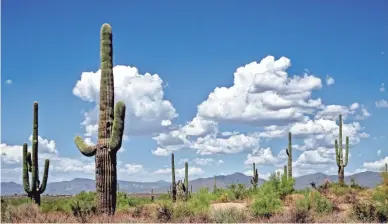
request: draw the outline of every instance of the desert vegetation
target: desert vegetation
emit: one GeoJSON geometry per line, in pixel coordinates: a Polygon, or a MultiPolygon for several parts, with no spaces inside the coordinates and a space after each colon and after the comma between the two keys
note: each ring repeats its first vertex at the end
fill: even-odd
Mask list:
{"type": "Polygon", "coordinates": [[[101,28],[100,54],[101,58],[101,72],[98,141],[97,145],[89,145],[80,137],[75,137],[75,143],[81,153],[87,157],[95,156],[96,192],[82,192],[72,197],[41,198],[41,194],[45,191],[50,161],[46,160],[42,184],[40,182],[38,173],[38,103],[34,102],[33,137],[32,153],[27,152],[27,143],[23,147],[23,184],[28,198],[1,198],[1,222],[190,222],[308,222],[388,222],[388,170],[387,163],[381,173],[382,181],[375,189],[367,189],[359,185],[353,180],[349,186],[344,181],[344,170],[348,163],[349,145],[349,136],[345,141],[345,155],[343,151],[342,132],[342,116],[339,114],[339,139],[334,141],[338,171],[338,183],[326,181],[322,183],[311,183],[311,187],[301,190],[294,190],[295,181],[292,171],[292,132],[288,133],[288,146],[285,151],[288,157],[283,173],[274,172],[265,183],[259,185],[259,173],[254,162],[252,172],[251,187],[240,183],[231,184],[225,188],[218,188],[214,178],[214,189],[202,188],[195,192],[191,190],[188,172],[189,163],[185,161],[185,171],[184,180],[176,181],[174,153],[171,153],[171,183],[170,190],[163,194],[156,196],[151,192],[150,196],[136,197],[117,191],[116,153],[121,147],[124,130],[125,106],[123,102],[118,102],[114,108],[112,29],[109,24],[104,24],[101,28]]]}

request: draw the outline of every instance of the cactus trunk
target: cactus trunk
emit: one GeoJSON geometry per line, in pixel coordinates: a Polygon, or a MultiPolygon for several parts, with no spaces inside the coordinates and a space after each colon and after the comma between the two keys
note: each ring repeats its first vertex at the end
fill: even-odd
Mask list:
{"type": "Polygon", "coordinates": [[[348,163],[349,142],[349,137],[346,137],[346,145],[345,158],[343,154],[342,137],[342,115],[339,115],[339,137],[338,142],[336,139],[335,142],[336,162],[338,167],[338,181],[342,186],[344,183],[344,170],[348,163]]]}
{"type": "Polygon", "coordinates": [[[171,167],[172,173],[172,202],[175,202],[176,200],[176,195],[177,191],[176,187],[175,174],[175,170],[174,157],[174,153],[172,153],[171,156],[171,163],[172,169],[171,167]]]}
{"type": "Polygon", "coordinates": [[[253,163],[253,177],[251,179],[251,183],[253,187],[253,189],[256,189],[258,184],[258,171],[255,167],[255,163],[253,163]]]}
{"type": "Polygon", "coordinates": [[[100,37],[101,76],[100,83],[100,96],[99,115],[98,138],[98,145],[88,146],[78,135],[75,139],[75,143],[82,154],[89,157],[95,155],[96,177],[96,189],[98,196],[97,206],[100,213],[112,215],[115,213],[116,205],[117,180],[116,159],[116,153],[121,147],[124,129],[125,111],[125,104],[119,101],[114,108],[114,88],[113,65],[112,30],[110,24],[103,24],[101,28],[100,37]]]}
{"type": "Polygon", "coordinates": [[[47,183],[48,178],[49,166],[49,161],[47,158],[45,161],[43,180],[41,184],[39,179],[38,158],[38,102],[34,102],[33,109],[33,123],[32,146],[32,154],[28,151],[28,147],[27,143],[23,143],[23,173],[22,177],[23,181],[24,189],[31,200],[39,206],[41,201],[39,196],[45,191],[47,183]],[[31,183],[31,189],[30,187],[29,172],[33,173],[32,174],[31,183]]]}
{"type": "Polygon", "coordinates": [[[288,178],[292,178],[292,134],[293,133],[289,132],[288,139],[288,149],[287,147],[286,151],[288,158],[288,164],[287,168],[288,172],[288,178]]]}
{"type": "Polygon", "coordinates": [[[185,162],[185,177],[184,181],[185,191],[185,200],[188,200],[189,196],[189,192],[188,179],[188,162],[185,162]]]}

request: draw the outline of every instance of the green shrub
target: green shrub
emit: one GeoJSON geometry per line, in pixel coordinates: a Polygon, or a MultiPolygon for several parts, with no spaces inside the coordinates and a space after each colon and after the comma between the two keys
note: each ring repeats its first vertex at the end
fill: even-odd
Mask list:
{"type": "Polygon", "coordinates": [[[304,194],[304,198],[302,199],[298,199],[296,202],[296,210],[299,212],[309,212],[313,211],[317,213],[328,213],[332,211],[333,207],[332,203],[326,198],[323,196],[317,191],[312,191],[304,194]]]}
{"type": "Polygon", "coordinates": [[[189,203],[191,208],[195,213],[206,212],[210,207],[210,205],[211,201],[216,200],[216,196],[210,192],[209,191],[207,188],[201,188],[200,190],[195,193],[194,192],[192,196],[189,200],[188,203],[189,203]]]}
{"type": "Polygon", "coordinates": [[[212,216],[214,222],[217,223],[242,223],[247,222],[249,221],[249,217],[247,213],[243,210],[238,209],[234,209],[230,208],[231,209],[221,209],[216,211],[218,212],[214,212],[212,216]]]}
{"type": "Polygon", "coordinates": [[[156,214],[157,214],[157,219],[162,222],[168,222],[172,219],[173,213],[173,207],[172,202],[168,201],[161,201],[158,206],[156,214]]]}
{"type": "Polygon", "coordinates": [[[281,208],[282,204],[282,202],[279,197],[275,192],[267,192],[266,194],[262,194],[256,198],[254,202],[251,206],[252,214],[257,217],[264,217],[268,218],[270,217],[281,208]]]}
{"type": "Polygon", "coordinates": [[[227,187],[232,193],[235,199],[239,200],[244,199],[246,198],[248,194],[247,195],[247,190],[245,186],[246,185],[240,184],[232,184],[227,187]]]}
{"type": "Polygon", "coordinates": [[[92,203],[76,200],[75,202],[70,204],[70,207],[74,216],[77,217],[80,222],[84,223],[88,222],[89,218],[93,215],[95,215],[97,210],[95,205],[92,203]]]}

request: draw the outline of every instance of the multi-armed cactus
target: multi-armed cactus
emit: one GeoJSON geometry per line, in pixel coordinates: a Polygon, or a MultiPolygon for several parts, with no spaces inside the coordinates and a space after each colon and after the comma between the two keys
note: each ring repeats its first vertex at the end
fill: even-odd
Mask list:
{"type": "Polygon", "coordinates": [[[185,162],[185,175],[184,182],[185,196],[185,200],[188,200],[189,196],[189,192],[188,179],[188,162],[185,162]]]}
{"type": "Polygon", "coordinates": [[[344,184],[344,168],[347,166],[348,162],[349,142],[349,138],[347,135],[346,140],[345,159],[343,154],[342,139],[342,115],[339,115],[339,137],[338,142],[336,139],[335,141],[335,145],[336,161],[338,168],[338,174],[339,182],[340,184],[344,184]]]}
{"type": "Polygon", "coordinates": [[[292,136],[291,132],[289,132],[288,139],[288,148],[286,149],[286,153],[288,157],[288,178],[292,178],[292,136]]]}
{"type": "Polygon", "coordinates": [[[32,154],[27,151],[28,146],[26,142],[23,145],[23,179],[24,189],[33,202],[40,205],[40,195],[45,191],[47,183],[49,170],[49,161],[47,158],[45,161],[43,180],[41,184],[39,179],[38,160],[38,102],[34,102],[33,109],[33,123],[32,146],[32,154]],[[30,186],[29,172],[33,173],[32,174],[31,183],[31,189],[30,186]]]}
{"type": "Polygon", "coordinates": [[[176,195],[177,191],[175,177],[175,170],[174,157],[174,153],[172,153],[171,156],[171,163],[172,179],[172,188],[171,186],[172,190],[171,188],[172,196],[172,202],[175,202],[176,200],[176,195]]]}
{"type": "Polygon", "coordinates": [[[101,28],[100,50],[101,64],[100,95],[99,116],[98,139],[97,145],[90,146],[86,144],[82,138],[78,136],[75,139],[75,143],[82,154],[89,157],[95,155],[96,177],[96,189],[98,196],[98,212],[112,215],[115,211],[116,205],[116,190],[117,185],[116,154],[121,147],[124,128],[125,110],[125,105],[122,101],[118,102],[114,109],[114,85],[113,68],[112,30],[110,24],[103,24],[101,28]]]}
{"type": "Polygon", "coordinates": [[[253,187],[253,189],[256,189],[257,188],[258,180],[259,179],[258,176],[258,171],[255,167],[255,163],[253,163],[253,177],[251,179],[251,183],[253,187]]]}

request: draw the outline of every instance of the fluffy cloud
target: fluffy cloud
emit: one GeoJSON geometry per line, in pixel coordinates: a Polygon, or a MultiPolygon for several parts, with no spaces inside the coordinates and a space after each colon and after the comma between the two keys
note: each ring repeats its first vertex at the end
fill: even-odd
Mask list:
{"type": "Polygon", "coordinates": [[[282,57],[277,60],[272,56],[268,56],[259,63],[253,62],[237,69],[234,75],[234,85],[230,87],[218,87],[209,95],[207,100],[201,103],[198,107],[198,112],[197,117],[202,117],[209,120],[222,121],[248,122],[250,124],[269,124],[303,120],[305,113],[310,113],[312,109],[321,106],[321,99],[311,99],[311,92],[316,89],[320,89],[323,86],[319,78],[309,75],[288,77],[286,70],[291,66],[289,58],[282,57]]]}
{"type": "Polygon", "coordinates": [[[269,148],[261,149],[255,149],[254,148],[253,153],[249,153],[247,156],[247,158],[244,163],[246,165],[251,165],[254,163],[258,164],[256,165],[271,164],[275,164],[280,162],[280,159],[274,156],[272,153],[271,149],[268,147],[269,148]]]}
{"type": "Polygon", "coordinates": [[[327,75],[326,78],[326,85],[331,86],[329,85],[333,85],[335,82],[334,78],[331,77],[327,75]]]}
{"type": "Polygon", "coordinates": [[[388,163],[388,157],[386,157],[377,161],[371,162],[365,162],[363,163],[363,167],[369,170],[378,171],[382,171],[382,170],[385,166],[386,163],[388,163]]]}
{"type": "MultiPolygon", "coordinates": [[[[204,172],[201,168],[195,167],[189,167],[188,170],[188,174],[191,176],[199,175],[204,173],[204,172]]],[[[160,169],[153,172],[153,174],[160,175],[167,175],[172,173],[171,168],[167,168],[163,169],[160,169]]],[[[184,177],[185,173],[185,169],[183,168],[179,168],[181,169],[175,169],[175,173],[177,177],[184,177]]]]}
{"type": "Polygon", "coordinates": [[[383,100],[376,101],[375,104],[377,108],[388,108],[388,102],[387,101],[382,99],[383,100]]]}
{"type": "Polygon", "coordinates": [[[244,150],[251,150],[255,148],[259,145],[259,140],[256,136],[252,136],[241,134],[232,135],[225,138],[217,137],[210,135],[203,137],[199,137],[190,147],[198,151],[196,152],[201,155],[220,154],[231,154],[241,152],[244,150]]]}
{"type": "Polygon", "coordinates": [[[137,164],[125,164],[124,167],[126,168],[121,168],[120,171],[121,172],[128,174],[136,174],[141,172],[144,171],[143,165],[137,164]]]}
{"type": "MultiPolygon", "coordinates": [[[[143,75],[139,74],[138,69],[134,67],[117,65],[113,68],[114,78],[114,84],[115,102],[120,100],[125,102],[126,106],[125,134],[129,136],[138,135],[147,135],[161,131],[170,125],[172,120],[178,116],[174,107],[169,101],[164,100],[163,81],[157,74],[152,75],[148,73],[143,75]]],[[[73,89],[73,94],[85,101],[92,102],[96,104],[94,108],[85,114],[85,118],[82,124],[85,128],[86,136],[96,136],[98,125],[97,127],[99,104],[99,96],[100,80],[101,74],[99,69],[97,72],[83,72],[80,79],[73,89]]]]}
{"type": "Polygon", "coordinates": [[[5,81],[5,84],[9,84],[8,85],[12,84],[12,80],[9,79],[5,81]]]}
{"type": "Polygon", "coordinates": [[[377,156],[380,156],[381,152],[381,150],[378,150],[377,152],[377,156]]]}
{"type": "Polygon", "coordinates": [[[196,164],[201,165],[219,164],[225,163],[224,162],[223,160],[219,160],[217,161],[212,158],[195,158],[194,161],[196,164]]]}

